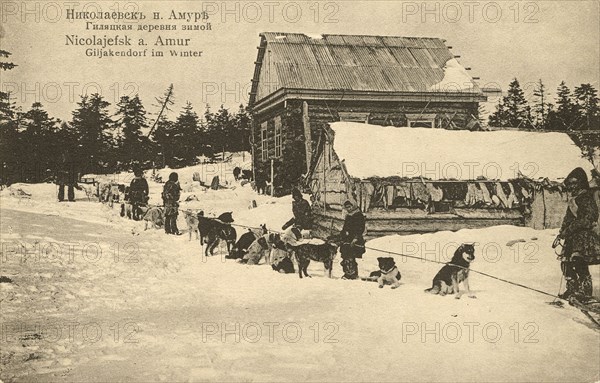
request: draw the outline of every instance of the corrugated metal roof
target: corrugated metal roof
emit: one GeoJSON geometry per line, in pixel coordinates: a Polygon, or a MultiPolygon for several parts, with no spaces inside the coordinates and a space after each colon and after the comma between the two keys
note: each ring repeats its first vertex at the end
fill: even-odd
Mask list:
{"type": "MultiPolygon", "coordinates": [[[[266,32],[261,34],[262,39],[260,48],[259,57],[264,56],[264,50],[270,52],[270,62],[279,82],[273,91],[282,88],[293,88],[323,90],[346,89],[360,91],[401,91],[432,92],[431,87],[441,82],[444,77],[444,67],[447,61],[454,57],[445,44],[444,40],[436,38],[385,36],[339,35],[323,35],[320,39],[297,33],[286,33],[266,32]]],[[[255,99],[251,99],[251,103],[266,96],[263,92],[259,91],[255,99]]],[[[474,82],[473,87],[468,93],[481,93],[474,82]]],[[[263,62],[257,65],[269,65],[263,62]]],[[[255,81],[259,79],[255,74],[255,81]]]]}

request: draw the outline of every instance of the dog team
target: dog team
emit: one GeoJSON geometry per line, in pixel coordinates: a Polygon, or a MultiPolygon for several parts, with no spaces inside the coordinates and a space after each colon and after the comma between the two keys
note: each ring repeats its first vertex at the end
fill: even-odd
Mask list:
{"type": "MultiPolygon", "coordinates": [[[[297,267],[299,278],[310,277],[307,270],[311,261],[323,263],[325,272],[331,278],[333,263],[339,249],[342,259],[341,263],[344,273],[341,279],[358,279],[358,266],[356,259],[362,257],[366,250],[363,235],[365,231],[365,217],[358,207],[348,200],[343,203],[346,214],[344,224],[340,233],[323,240],[316,238],[308,239],[312,220],[312,212],[309,204],[298,189],[293,189],[292,194],[292,218],[282,226],[283,233],[269,232],[265,224],[257,230],[248,229],[237,241],[236,230],[232,227],[233,219],[231,212],[224,213],[216,218],[205,218],[202,211],[195,214],[189,211],[184,212],[190,240],[194,231],[205,249],[205,256],[212,255],[219,241],[223,241],[228,245],[226,258],[250,265],[257,265],[264,259],[265,264],[269,264],[276,271],[282,273],[294,273],[297,267]]],[[[475,260],[473,244],[462,244],[455,252],[451,261],[444,265],[432,280],[432,287],[425,292],[442,295],[455,294],[458,300],[465,293],[472,297],[468,280],[470,263],[475,260]],[[465,291],[460,290],[459,284],[463,284],[465,291]]],[[[396,265],[393,257],[378,257],[379,269],[371,273],[369,277],[362,280],[377,282],[380,289],[389,284],[393,290],[400,286],[401,274],[396,265]]]]}
{"type": "MultiPolygon", "coordinates": [[[[263,260],[276,271],[282,273],[293,273],[297,270],[300,278],[310,277],[307,270],[311,261],[323,263],[325,272],[331,279],[333,263],[339,249],[342,259],[343,279],[359,279],[357,258],[361,258],[366,250],[363,235],[365,231],[365,216],[352,201],[346,200],[343,205],[346,215],[341,232],[324,240],[316,238],[309,239],[312,226],[312,211],[309,203],[298,189],[292,189],[292,218],[282,226],[283,233],[269,232],[264,224],[257,230],[249,229],[237,239],[237,232],[232,225],[234,221],[231,212],[226,212],[215,218],[205,217],[203,212],[183,211],[190,241],[193,232],[204,248],[204,256],[212,256],[220,241],[228,245],[226,258],[250,265],[257,265],[263,260]]],[[[170,173],[168,181],[164,185],[162,194],[163,206],[148,206],[148,184],[140,168],[134,168],[134,177],[129,187],[125,188],[125,197],[121,207],[121,216],[126,216],[131,219],[145,221],[145,230],[150,225],[157,229],[163,226],[167,234],[182,235],[177,226],[181,189],[176,172],[170,173]]],[[[463,244],[456,251],[451,261],[444,265],[434,278],[431,287],[424,291],[439,295],[456,294],[457,300],[466,292],[471,296],[468,277],[470,264],[475,258],[473,244],[463,244]],[[459,291],[459,286],[462,282],[466,291],[459,291]]],[[[393,290],[400,286],[401,274],[396,265],[393,257],[378,257],[379,270],[374,271],[364,280],[377,282],[380,289],[389,284],[393,290]]]]}

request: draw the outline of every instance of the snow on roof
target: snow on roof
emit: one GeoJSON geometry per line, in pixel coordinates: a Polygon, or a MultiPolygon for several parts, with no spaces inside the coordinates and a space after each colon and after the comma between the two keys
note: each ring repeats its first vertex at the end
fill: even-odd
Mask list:
{"type": "Polygon", "coordinates": [[[511,131],[474,132],[464,130],[456,131],[440,129],[399,127],[386,127],[361,123],[337,122],[330,125],[335,133],[334,149],[340,160],[344,160],[349,174],[355,178],[384,177],[396,176],[410,178],[473,180],[484,178],[492,180],[507,180],[517,178],[520,174],[531,179],[539,179],[548,178],[553,181],[562,180],[574,167],[583,167],[590,174],[593,165],[582,157],[580,149],[576,146],[567,134],[552,132],[541,133],[535,132],[511,131]]]}
{"type": "Polygon", "coordinates": [[[473,80],[464,67],[454,58],[452,58],[445,63],[444,70],[444,76],[441,82],[431,86],[431,90],[446,92],[467,90],[474,88],[473,80]]]}

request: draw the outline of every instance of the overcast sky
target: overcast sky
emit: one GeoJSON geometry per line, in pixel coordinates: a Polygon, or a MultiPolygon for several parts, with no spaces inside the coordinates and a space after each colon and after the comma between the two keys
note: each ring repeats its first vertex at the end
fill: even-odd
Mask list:
{"type": "MultiPolygon", "coordinates": [[[[562,79],[572,88],[582,83],[592,83],[597,89],[600,73],[600,14],[598,1],[512,1],[402,2],[398,1],[366,2],[351,1],[297,2],[260,1],[256,2],[148,1],[128,2],[98,1],[94,3],[78,2],[76,10],[138,10],[148,16],[141,24],[153,24],[152,12],[161,12],[160,24],[176,24],[179,31],[148,32],[136,30],[116,32],[86,30],[85,20],[66,20],[69,2],[28,2],[28,9],[23,9],[22,3],[0,0],[0,49],[12,52],[11,60],[19,66],[9,72],[0,72],[2,89],[12,91],[17,103],[27,110],[34,101],[40,101],[53,116],[68,120],[81,93],[100,91],[113,105],[120,95],[139,93],[147,110],[154,113],[154,97],[160,95],[172,82],[176,91],[173,118],[187,100],[191,102],[200,115],[208,102],[214,110],[222,104],[233,109],[247,101],[250,80],[253,74],[260,31],[296,32],[310,34],[353,34],[439,37],[445,39],[463,66],[472,68],[471,75],[480,77],[479,86],[496,83],[504,89],[512,78],[517,77],[523,85],[542,78],[552,94],[562,79]],[[97,58],[85,56],[85,47],[67,45],[67,35],[110,37],[117,35],[133,38],[133,50],[152,49],[158,36],[165,38],[191,38],[189,46],[176,48],[203,52],[200,58],[97,58]],[[168,19],[170,12],[198,12],[204,9],[209,12],[210,31],[181,31],[181,26],[204,24],[168,19]],[[139,38],[144,38],[146,46],[138,46],[139,38]]],[[[124,51],[130,47],[116,47],[124,51]]]]}

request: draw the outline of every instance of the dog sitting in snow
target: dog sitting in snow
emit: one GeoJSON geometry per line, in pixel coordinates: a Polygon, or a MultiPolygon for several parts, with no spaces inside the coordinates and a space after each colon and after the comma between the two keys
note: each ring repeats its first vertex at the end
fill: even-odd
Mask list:
{"type": "Polygon", "coordinates": [[[392,289],[394,289],[400,286],[399,282],[401,278],[401,274],[396,265],[393,257],[379,257],[377,258],[379,265],[379,270],[371,273],[371,277],[376,277],[378,282],[379,288],[383,288],[385,284],[390,284],[392,289]]]}
{"type": "Polygon", "coordinates": [[[433,279],[432,287],[424,291],[434,294],[438,294],[443,296],[447,294],[457,294],[455,298],[459,300],[464,292],[459,292],[459,284],[463,283],[466,291],[472,299],[476,297],[471,294],[468,280],[470,263],[474,261],[475,257],[474,253],[475,249],[473,244],[462,244],[455,252],[450,262],[443,266],[433,279]]]}

